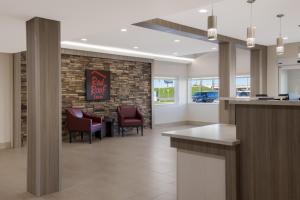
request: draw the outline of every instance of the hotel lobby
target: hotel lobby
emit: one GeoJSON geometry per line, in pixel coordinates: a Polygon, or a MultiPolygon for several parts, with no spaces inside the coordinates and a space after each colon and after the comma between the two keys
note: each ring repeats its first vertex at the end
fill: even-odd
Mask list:
{"type": "Polygon", "coordinates": [[[15,0],[1,0],[0,5],[0,37],[0,199],[7,200],[232,200],[300,200],[300,162],[298,158],[300,153],[300,39],[300,15],[296,8],[300,6],[300,2],[293,0],[245,0],[241,1],[231,0],[141,1],[91,0],[81,1],[59,0],[29,0],[22,2],[15,0]]]}

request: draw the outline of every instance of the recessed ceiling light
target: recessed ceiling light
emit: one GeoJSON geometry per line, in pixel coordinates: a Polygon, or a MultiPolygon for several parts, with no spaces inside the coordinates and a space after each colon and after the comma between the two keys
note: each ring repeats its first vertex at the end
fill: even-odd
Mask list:
{"type": "Polygon", "coordinates": [[[132,47],[135,49],[139,49],[139,47],[137,46],[132,47]]]}
{"type": "Polygon", "coordinates": [[[283,37],[284,40],[288,40],[288,37],[283,37]]]}
{"type": "Polygon", "coordinates": [[[175,39],[174,42],[178,43],[181,42],[179,39],[175,39]]]}
{"type": "Polygon", "coordinates": [[[207,13],[209,11],[206,9],[201,9],[197,12],[202,13],[207,13]]]}
{"type": "Polygon", "coordinates": [[[89,39],[84,38],[83,38],[80,40],[85,42],[89,39]]]}
{"type": "Polygon", "coordinates": [[[121,32],[127,32],[127,29],[123,28],[122,27],[121,32]]]}
{"type": "Polygon", "coordinates": [[[178,55],[178,53],[176,52],[174,52],[173,55],[178,55]]]}
{"type": "Polygon", "coordinates": [[[67,48],[76,48],[80,50],[86,50],[98,52],[106,52],[121,55],[127,55],[140,57],[144,58],[159,59],[164,60],[181,62],[185,63],[189,63],[194,61],[194,59],[190,58],[173,56],[160,54],[151,53],[133,50],[114,47],[105,46],[88,44],[86,43],[82,43],[67,41],[62,41],[61,43],[62,47],[67,48]]]}

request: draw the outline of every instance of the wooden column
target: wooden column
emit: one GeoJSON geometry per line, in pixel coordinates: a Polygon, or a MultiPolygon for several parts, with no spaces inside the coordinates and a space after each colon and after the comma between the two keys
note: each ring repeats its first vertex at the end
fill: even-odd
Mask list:
{"type": "MultiPolygon", "coordinates": [[[[220,77],[219,86],[219,96],[222,97],[235,97],[236,95],[236,47],[234,43],[230,42],[221,42],[223,43],[219,43],[219,79],[220,77]]],[[[219,108],[219,119],[220,123],[233,124],[235,124],[235,120],[234,107],[227,102],[229,101],[221,100],[220,99],[219,108]]]]}
{"type": "Polygon", "coordinates": [[[13,146],[14,148],[18,148],[21,147],[21,100],[21,53],[17,53],[13,55],[13,62],[14,62],[13,66],[14,86],[14,109],[13,114],[14,118],[13,125],[13,146]]]}
{"type": "Polygon", "coordinates": [[[250,66],[251,66],[250,70],[251,76],[251,96],[254,97],[258,94],[266,94],[267,92],[267,49],[263,48],[261,49],[252,49],[251,52],[251,62],[250,66]]]}
{"type": "Polygon", "coordinates": [[[35,195],[40,196],[60,191],[61,185],[61,78],[60,74],[61,66],[60,39],[60,23],[56,21],[40,18],[33,18],[26,23],[27,33],[27,55],[28,77],[28,158],[27,181],[27,190],[35,195]]]}

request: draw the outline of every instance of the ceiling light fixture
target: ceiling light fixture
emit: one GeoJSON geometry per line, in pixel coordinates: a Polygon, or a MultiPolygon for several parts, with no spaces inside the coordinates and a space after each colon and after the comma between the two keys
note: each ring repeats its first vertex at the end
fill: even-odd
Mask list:
{"type": "Polygon", "coordinates": [[[157,59],[164,60],[172,61],[176,61],[184,63],[189,63],[194,61],[194,59],[190,58],[171,56],[167,55],[150,53],[146,52],[139,51],[126,49],[114,47],[103,46],[99,45],[95,45],[84,43],[75,42],[69,41],[64,41],[60,44],[65,48],[76,48],[80,50],[85,50],[99,52],[112,53],[120,55],[128,55],[140,57],[145,58],[157,59]]]}
{"type": "Polygon", "coordinates": [[[300,45],[298,48],[298,58],[300,58],[300,45]]]}
{"type": "Polygon", "coordinates": [[[288,40],[288,37],[283,37],[284,40],[288,40]]]}
{"type": "Polygon", "coordinates": [[[213,0],[212,1],[211,5],[212,7],[212,12],[211,16],[208,16],[208,28],[207,32],[208,40],[214,41],[212,40],[217,40],[218,31],[217,30],[217,16],[214,16],[214,7],[213,0]]]}
{"type": "Polygon", "coordinates": [[[213,50],[217,50],[217,48],[215,47],[210,48],[213,50]]]}
{"type": "Polygon", "coordinates": [[[172,53],[175,55],[178,55],[178,53],[176,52],[172,53]]]}
{"type": "Polygon", "coordinates": [[[279,14],[278,13],[277,18],[279,18],[280,28],[279,33],[279,37],[277,39],[276,44],[277,42],[276,51],[277,55],[281,55],[284,54],[284,40],[282,36],[282,19],[284,16],[284,14],[279,14]]]}
{"type": "Polygon", "coordinates": [[[247,41],[246,39],[247,46],[248,48],[252,48],[255,47],[255,34],[256,28],[257,27],[253,26],[252,22],[253,8],[253,2],[254,4],[255,0],[247,0],[247,3],[251,4],[250,5],[250,25],[251,26],[247,27],[247,41]]]}
{"type": "Polygon", "coordinates": [[[135,49],[139,49],[139,47],[137,46],[132,47],[135,49]]]}
{"type": "Polygon", "coordinates": [[[83,38],[80,40],[85,42],[89,39],[84,38],[83,38]]]}
{"type": "Polygon", "coordinates": [[[174,42],[177,43],[182,42],[178,39],[175,39],[174,42]]]}
{"type": "Polygon", "coordinates": [[[205,9],[201,9],[197,12],[202,13],[207,13],[209,11],[205,9]]]}
{"type": "Polygon", "coordinates": [[[127,32],[127,29],[123,28],[122,27],[121,32],[127,32]]]}

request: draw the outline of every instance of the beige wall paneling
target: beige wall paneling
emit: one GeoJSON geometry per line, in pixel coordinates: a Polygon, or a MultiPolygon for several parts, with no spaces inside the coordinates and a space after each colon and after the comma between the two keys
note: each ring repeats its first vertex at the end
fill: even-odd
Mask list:
{"type": "Polygon", "coordinates": [[[28,192],[32,193],[38,196],[44,195],[60,191],[61,187],[61,128],[61,62],[60,39],[60,23],[56,21],[40,18],[34,18],[26,22],[27,32],[27,53],[28,75],[28,151],[27,188],[28,192]]]}
{"type": "MultiPolygon", "coordinates": [[[[234,43],[228,42],[221,42],[223,43],[219,43],[219,74],[220,80],[219,85],[219,93],[220,97],[235,97],[236,95],[236,85],[235,81],[236,77],[236,46],[234,43]]],[[[235,123],[234,110],[234,106],[230,105],[228,101],[220,100],[219,107],[219,119],[220,123],[233,124],[235,123]]]]}
{"type": "Polygon", "coordinates": [[[267,92],[267,48],[264,48],[260,49],[252,49],[251,52],[251,65],[250,69],[251,77],[251,96],[254,97],[258,94],[266,94],[267,92]]]}
{"type": "Polygon", "coordinates": [[[21,130],[21,53],[17,53],[13,55],[14,63],[14,70],[13,68],[14,74],[14,120],[13,125],[14,123],[13,136],[13,146],[14,148],[18,148],[21,147],[21,139],[22,135],[21,130]]]}

